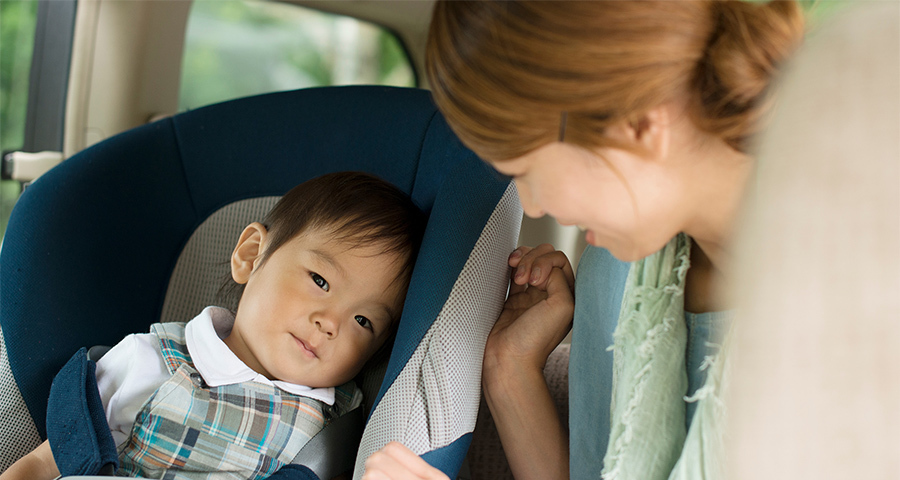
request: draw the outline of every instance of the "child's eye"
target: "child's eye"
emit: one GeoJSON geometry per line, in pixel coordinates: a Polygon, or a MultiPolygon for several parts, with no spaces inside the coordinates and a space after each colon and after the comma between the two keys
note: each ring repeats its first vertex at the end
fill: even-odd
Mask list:
{"type": "Polygon", "coordinates": [[[310,275],[315,284],[323,290],[327,292],[330,288],[328,283],[323,277],[316,273],[312,272],[311,271],[310,275]]]}
{"type": "Polygon", "coordinates": [[[374,328],[372,322],[367,318],[363,316],[359,315],[358,315],[354,317],[356,318],[355,319],[359,324],[359,325],[370,330],[374,331],[374,328]]]}

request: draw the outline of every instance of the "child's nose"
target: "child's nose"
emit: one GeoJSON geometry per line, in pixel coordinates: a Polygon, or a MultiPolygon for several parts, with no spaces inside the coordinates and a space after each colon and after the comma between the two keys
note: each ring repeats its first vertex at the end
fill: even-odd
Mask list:
{"type": "Polygon", "coordinates": [[[318,315],[314,317],[314,324],[318,330],[329,338],[333,338],[337,336],[339,328],[339,323],[340,323],[335,315],[324,313],[325,314],[318,315]]]}

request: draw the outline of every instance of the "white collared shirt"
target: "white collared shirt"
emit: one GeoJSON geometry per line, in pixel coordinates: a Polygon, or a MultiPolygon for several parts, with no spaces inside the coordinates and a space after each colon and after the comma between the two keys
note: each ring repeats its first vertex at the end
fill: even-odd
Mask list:
{"type": "MultiPolygon", "coordinates": [[[[166,368],[160,349],[158,337],[152,333],[128,335],[98,361],[96,372],[98,386],[112,435],[117,446],[125,442],[130,435],[136,416],[147,400],[171,375],[166,368]]],[[[214,387],[252,381],[274,386],[291,393],[315,399],[330,405],[334,403],[334,388],[312,388],[280,381],[272,381],[251,369],[235,355],[223,341],[229,334],[235,318],[228,310],[218,307],[208,307],[187,324],[185,330],[186,344],[195,368],[209,386],[214,387]]]]}

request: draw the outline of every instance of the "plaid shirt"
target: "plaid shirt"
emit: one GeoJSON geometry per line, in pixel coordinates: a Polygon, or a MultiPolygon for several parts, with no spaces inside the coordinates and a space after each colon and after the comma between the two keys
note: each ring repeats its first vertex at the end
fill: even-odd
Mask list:
{"type": "Polygon", "coordinates": [[[151,325],[151,332],[157,335],[166,365],[172,376],[148,400],[136,418],[130,439],[122,446],[119,453],[120,467],[118,475],[171,479],[261,479],[267,477],[292,460],[309,439],[321,430],[329,420],[345,412],[355,386],[349,383],[337,388],[335,405],[330,407],[319,401],[287,392],[274,386],[253,382],[208,387],[192,364],[185,342],[183,322],[151,325]]]}

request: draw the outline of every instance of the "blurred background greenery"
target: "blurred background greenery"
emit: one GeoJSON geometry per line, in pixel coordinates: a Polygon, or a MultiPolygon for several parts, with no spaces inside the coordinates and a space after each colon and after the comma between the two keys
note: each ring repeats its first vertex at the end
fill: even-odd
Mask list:
{"type": "MultiPolygon", "coordinates": [[[[37,1],[0,0],[0,151],[20,148],[23,141],[29,75],[33,46],[37,1]]],[[[5,229],[12,207],[21,191],[19,182],[12,180],[1,180],[0,185],[0,239],[5,229]]]]}
{"type": "Polygon", "coordinates": [[[233,98],[267,92],[326,85],[379,84],[402,86],[415,86],[415,76],[402,47],[394,35],[380,27],[349,18],[285,4],[271,2],[199,0],[194,3],[189,19],[178,108],[184,110],[233,98]]]}
{"type": "MultiPolygon", "coordinates": [[[[382,28],[350,18],[270,1],[234,0],[194,0],[189,16],[181,76],[178,109],[182,111],[234,98],[269,92],[317,86],[351,84],[376,84],[402,86],[416,86],[416,78],[402,46],[394,35],[382,28]]],[[[23,144],[29,80],[38,2],[33,0],[0,0],[0,147],[3,151],[19,149],[23,144]]],[[[11,210],[21,191],[21,185],[16,180],[0,181],[0,239],[5,231],[11,210]]]]}

